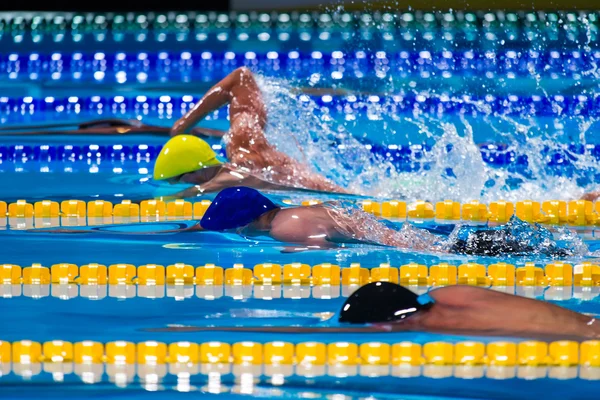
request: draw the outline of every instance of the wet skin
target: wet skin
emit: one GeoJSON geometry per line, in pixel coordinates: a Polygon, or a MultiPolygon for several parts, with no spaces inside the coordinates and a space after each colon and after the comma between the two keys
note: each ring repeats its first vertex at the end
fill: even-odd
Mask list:
{"type": "MultiPolygon", "coordinates": [[[[281,242],[298,246],[286,248],[285,252],[313,249],[322,249],[333,248],[346,243],[361,243],[399,247],[416,247],[409,243],[398,239],[396,231],[373,219],[366,213],[359,211],[356,216],[351,216],[341,211],[331,207],[332,202],[310,206],[277,208],[261,215],[250,224],[231,231],[246,236],[268,236],[281,242]],[[368,239],[368,231],[375,227],[381,232],[381,241],[374,242],[368,239]]],[[[150,232],[144,232],[144,234],[194,232],[205,231],[200,222],[188,228],[150,232]]],[[[46,229],[32,229],[31,232],[54,233],[92,233],[96,230],[46,229]]],[[[138,232],[113,232],[121,235],[142,234],[138,232]]]]}
{"type": "Polygon", "coordinates": [[[294,250],[319,249],[332,248],[345,243],[360,243],[389,246],[403,248],[408,248],[411,244],[398,237],[398,232],[373,219],[365,213],[360,211],[351,216],[342,210],[330,206],[336,202],[310,206],[283,208],[276,209],[262,215],[252,223],[237,232],[247,236],[267,235],[278,241],[298,245],[294,250]],[[373,229],[377,229],[380,234],[377,242],[370,239],[369,234],[373,229]]]}
{"type": "Polygon", "coordinates": [[[267,139],[264,131],[267,121],[267,114],[260,90],[250,70],[246,68],[239,68],[211,88],[191,110],[174,124],[170,132],[172,136],[186,132],[210,113],[229,103],[230,125],[229,131],[223,136],[229,162],[222,167],[206,173],[198,171],[186,174],[179,178],[179,182],[197,185],[175,195],[175,197],[191,197],[206,192],[214,192],[230,186],[245,186],[260,189],[284,190],[289,189],[305,189],[326,192],[347,193],[345,189],[338,186],[323,176],[312,171],[310,167],[277,150],[267,139]]]}

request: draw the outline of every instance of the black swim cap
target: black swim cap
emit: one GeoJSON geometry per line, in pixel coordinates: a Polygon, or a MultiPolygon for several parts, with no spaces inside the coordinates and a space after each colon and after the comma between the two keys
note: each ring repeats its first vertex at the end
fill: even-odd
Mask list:
{"type": "Polygon", "coordinates": [[[400,285],[387,282],[374,282],[363,286],[358,289],[348,297],[342,308],[339,318],[339,322],[363,324],[396,321],[404,319],[419,311],[426,309],[432,306],[434,302],[432,298],[427,294],[419,296],[400,285]]]}

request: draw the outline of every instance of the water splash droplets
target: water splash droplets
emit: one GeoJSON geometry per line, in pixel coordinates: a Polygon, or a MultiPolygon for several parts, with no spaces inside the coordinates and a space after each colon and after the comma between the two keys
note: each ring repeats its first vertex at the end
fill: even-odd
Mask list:
{"type": "Polygon", "coordinates": [[[463,202],[474,200],[489,202],[501,199],[511,201],[527,199],[542,201],[552,199],[568,200],[580,197],[586,187],[600,171],[594,155],[569,145],[570,140],[563,139],[567,132],[576,132],[574,139],[585,149],[587,132],[591,131],[596,120],[582,115],[565,115],[563,107],[551,97],[552,117],[538,117],[531,109],[531,105],[516,102],[506,105],[504,110],[493,112],[488,101],[472,100],[469,96],[451,97],[429,93],[421,94],[426,97],[437,97],[460,104],[474,105],[475,111],[471,114],[445,115],[438,110],[425,110],[417,106],[410,113],[390,107],[391,97],[387,96],[360,104],[366,111],[365,116],[349,110],[344,118],[326,107],[321,108],[307,96],[298,96],[289,82],[277,79],[257,77],[269,108],[268,139],[279,149],[304,162],[309,161],[315,170],[355,193],[367,196],[400,199],[438,201],[448,199],[463,202]],[[349,115],[366,122],[367,139],[374,129],[382,130],[383,144],[409,140],[415,143],[433,142],[431,150],[411,154],[409,162],[417,167],[411,172],[403,171],[380,155],[375,155],[358,139],[365,136],[359,125],[344,125],[343,120],[352,121],[349,115]],[[499,149],[498,154],[509,160],[497,165],[490,165],[484,161],[481,151],[475,140],[476,137],[495,140],[501,140],[504,150],[499,149]],[[403,124],[417,127],[418,137],[411,137],[397,128],[403,124]]]}

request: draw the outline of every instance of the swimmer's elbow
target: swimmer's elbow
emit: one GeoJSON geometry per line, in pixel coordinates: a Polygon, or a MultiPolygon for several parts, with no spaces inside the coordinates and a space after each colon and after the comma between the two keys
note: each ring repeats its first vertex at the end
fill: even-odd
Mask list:
{"type": "Polygon", "coordinates": [[[240,67],[235,70],[235,74],[237,75],[240,80],[248,78],[254,78],[252,71],[247,67],[245,66],[241,66],[243,67],[240,67]]]}
{"type": "Polygon", "coordinates": [[[180,120],[178,120],[174,123],[169,132],[169,136],[172,137],[176,136],[183,133],[181,128],[184,122],[181,118],[180,120]]]}

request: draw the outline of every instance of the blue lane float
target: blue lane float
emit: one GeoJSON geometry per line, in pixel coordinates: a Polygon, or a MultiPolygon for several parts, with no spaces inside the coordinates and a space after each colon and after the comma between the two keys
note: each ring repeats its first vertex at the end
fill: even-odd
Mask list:
{"type": "Polygon", "coordinates": [[[239,66],[247,66],[269,75],[285,77],[305,78],[315,74],[323,74],[334,79],[345,77],[415,76],[448,78],[452,76],[470,76],[490,79],[499,76],[510,78],[529,77],[533,74],[551,78],[568,77],[579,79],[594,78],[589,72],[595,69],[600,62],[600,51],[560,50],[537,51],[529,50],[488,49],[477,51],[470,50],[458,51],[365,51],[295,51],[197,52],[143,52],[129,53],[121,52],[67,53],[55,52],[50,54],[30,53],[23,54],[11,53],[0,55],[0,79],[17,80],[60,80],[123,81],[128,79],[145,80],[158,80],[162,77],[184,80],[188,77],[205,81],[218,79],[239,66]]]}
{"type": "Polygon", "coordinates": [[[227,48],[233,50],[240,47],[279,49],[306,49],[355,48],[358,42],[366,48],[396,49],[400,47],[407,48],[500,49],[510,47],[517,49],[537,48],[578,49],[584,44],[597,48],[599,25],[598,12],[582,10],[574,11],[536,12],[472,11],[451,10],[446,12],[407,11],[403,12],[346,12],[340,9],[339,12],[243,13],[198,13],[194,12],[146,13],[84,13],[35,13],[0,13],[0,41],[5,52],[26,49],[43,51],[49,42],[54,49],[70,49],[74,47],[102,50],[108,45],[125,50],[154,49],[158,46],[167,49],[188,49],[189,43],[194,42],[203,48],[215,50],[227,48]]]}
{"type": "MultiPolygon", "coordinates": [[[[336,96],[329,95],[315,96],[301,95],[300,100],[304,102],[312,101],[324,111],[343,115],[364,113],[385,115],[400,114],[417,110],[439,116],[446,114],[461,114],[490,115],[497,114],[515,116],[546,116],[557,117],[574,116],[595,117],[600,116],[600,97],[584,95],[522,96],[513,94],[496,96],[489,94],[483,96],[435,94],[423,94],[407,93],[390,96],[366,95],[358,96],[354,95],[336,96]]],[[[201,98],[192,95],[176,96],[165,95],[159,96],[96,96],[72,96],[61,98],[48,96],[44,98],[24,97],[0,97],[0,117],[8,117],[12,115],[21,120],[29,118],[35,120],[37,113],[42,119],[53,118],[63,118],[73,115],[123,115],[127,114],[131,117],[166,114],[176,116],[184,113],[201,98]]],[[[222,108],[214,113],[215,118],[226,118],[228,109],[222,108]]]]}
{"type": "MultiPolygon", "coordinates": [[[[102,161],[111,162],[118,162],[131,161],[145,164],[153,162],[163,146],[142,144],[132,146],[119,144],[113,145],[95,145],[12,145],[8,146],[0,145],[0,163],[14,163],[20,165],[36,162],[76,162],[85,161],[98,162],[102,161]]],[[[385,160],[394,164],[399,171],[406,172],[413,172],[428,168],[427,153],[433,149],[429,144],[396,145],[384,145],[365,142],[365,146],[385,160]]],[[[600,145],[589,145],[571,144],[561,150],[547,147],[542,150],[542,154],[548,167],[552,167],[552,173],[558,175],[573,172],[575,159],[584,154],[591,155],[595,160],[600,161],[600,145]]],[[[483,161],[491,167],[513,167],[517,170],[526,171],[528,164],[527,157],[517,153],[512,149],[503,144],[486,143],[479,146],[483,161]]],[[[226,153],[218,144],[214,149],[220,157],[226,157],[226,153]]]]}

